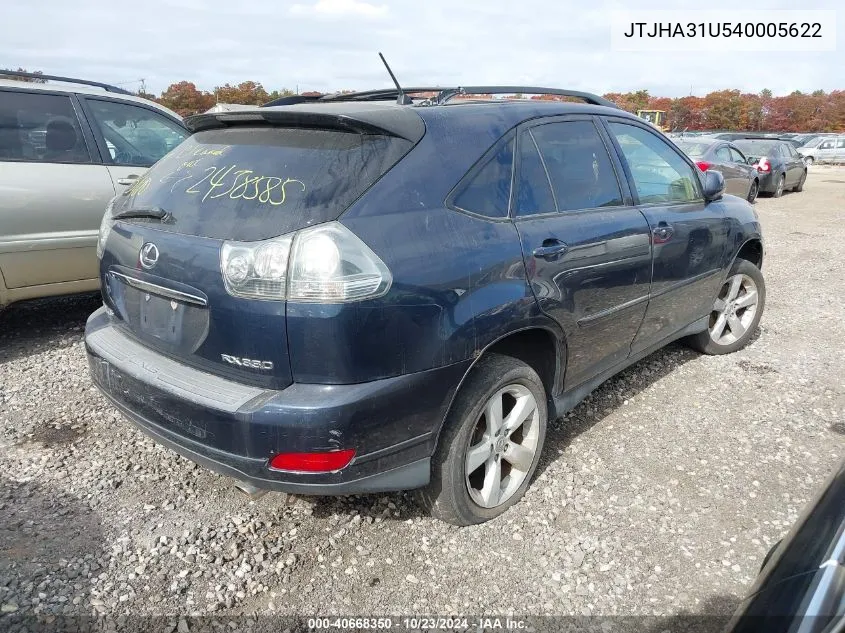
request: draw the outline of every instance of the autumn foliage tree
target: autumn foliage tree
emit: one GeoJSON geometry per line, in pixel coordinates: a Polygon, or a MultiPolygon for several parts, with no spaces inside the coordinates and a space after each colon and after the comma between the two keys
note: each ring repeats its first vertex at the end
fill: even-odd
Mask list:
{"type": "Polygon", "coordinates": [[[182,116],[186,116],[207,111],[210,108],[215,104],[215,99],[214,95],[197,89],[194,83],[186,81],[182,81],[171,85],[163,92],[157,101],[163,105],[173,110],[182,116]]]}

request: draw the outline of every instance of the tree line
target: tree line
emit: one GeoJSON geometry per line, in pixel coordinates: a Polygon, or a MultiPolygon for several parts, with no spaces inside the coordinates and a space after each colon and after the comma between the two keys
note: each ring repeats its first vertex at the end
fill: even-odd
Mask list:
{"type": "MultiPolygon", "coordinates": [[[[845,90],[826,91],[818,90],[811,93],[793,92],[787,95],[775,96],[767,89],[757,94],[731,90],[723,90],[712,92],[703,97],[693,96],[674,98],[653,96],[646,90],[602,95],[625,110],[634,113],[640,110],[662,110],[667,113],[668,127],[674,130],[736,130],[782,132],[845,132],[845,90]]],[[[181,81],[173,84],[158,95],[140,92],[139,96],[158,102],[184,116],[204,112],[218,103],[259,105],[280,97],[294,95],[294,91],[286,88],[267,91],[260,82],[246,81],[233,85],[227,83],[211,91],[199,90],[193,82],[181,81]]],[[[552,95],[539,95],[531,98],[557,100],[562,98],[552,95]]],[[[315,95],[320,93],[307,92],[303,95],[315,95]]]]}

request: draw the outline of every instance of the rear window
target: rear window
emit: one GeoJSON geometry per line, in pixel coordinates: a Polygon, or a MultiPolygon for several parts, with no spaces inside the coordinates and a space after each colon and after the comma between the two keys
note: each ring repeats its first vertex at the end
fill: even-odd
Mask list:
{"type": "Polygon", "coordinates": [[[712,144],[713,143],[699,143],[687,141],[677,141],[676,139],[675,144],[689,156],[694,158],[703,156],[712,144]]]}
{"type": "Polygon", "coordinates": [[[738,140],[733,142],[744,154],[756,157],[765,156],[771,156],[777,154],[780,141],[752,140],[738,140]]]}
{"type": "Polygon", "coordinates": [[[157,163],[118,200],[114,211],[155,207],[169,211],[171,219],[155,226],[163,230],[212,238],[251,241],[271,238],[309,225],[336,219],[361,194],[400,159],[413,146],[410,141],[398,137],[331,130],[272,127],[235,127],[198,132],[157,163]]]}

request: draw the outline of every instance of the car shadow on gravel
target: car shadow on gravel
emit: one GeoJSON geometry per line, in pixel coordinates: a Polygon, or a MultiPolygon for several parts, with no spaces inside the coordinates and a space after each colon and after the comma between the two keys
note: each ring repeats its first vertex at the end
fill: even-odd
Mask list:
{"type": "Polygon", "coordinates": [[[35,624],[34,619],[58,615],[82,616],[90,612],[90,579],[101,573],[104,554],[104,538],[100,517],[80,500],[59,490],[33,480],[19,481],[0,475],[0,602],[2,609],[0,616],[0,630],[9,631],[35,624]],[[33,613],[35,599],[39,602],[40,616],[33,613]]]}
{"type": "Polygon", "coordinates": [[[564,416],[549,424],[542,456],[534,477],[535,479],[545,471],[548,466],[561,457],[560,453],[568,447],[576,437],[588,430],[655,383],[701,355],[681,343],[673,343],[648,356],[602,384],[574,409],[564,416]]]}
{"type": "Polygon", "coordinates": [[[741,602],[738,597],[730,595],[713,595],[708,597],[692,611],[684,609],[673,615],[659,617],[645,627],[640,629],[643,633],[718,633],[722,632],[741,602]]]}
{"type": "Polygon", "coordinates": [[[29,301],[17,303],[0,312],[0,365],[25,357],[42,350],[75,343],[81,339],[87,317],[103,303],[99,292],[81,295],[29,301]]]}

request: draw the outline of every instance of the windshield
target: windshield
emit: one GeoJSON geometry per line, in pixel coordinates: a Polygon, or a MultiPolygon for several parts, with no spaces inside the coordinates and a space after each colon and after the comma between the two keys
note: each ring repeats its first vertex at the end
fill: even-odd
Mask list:
{"type": "Polygon", "coordinates": [[[336,219],[352,202],[400,159],[411,147],[411,141],[386,135],[353,133],[335,130],[269,127],[235,127],[203,131],[193,135],[158,163],[115,203],[113,214],[133,209],[159,208],[169,212],[170,218],[156,229],[214,238],[253,241],[277,236],[309,225],[336,219]]]}

